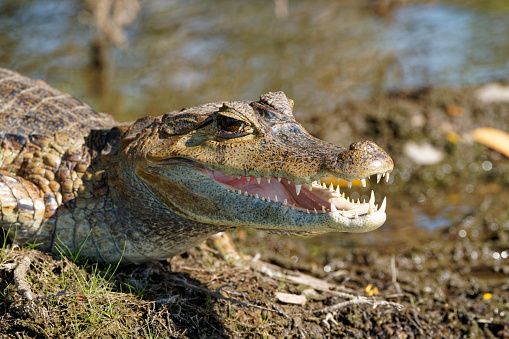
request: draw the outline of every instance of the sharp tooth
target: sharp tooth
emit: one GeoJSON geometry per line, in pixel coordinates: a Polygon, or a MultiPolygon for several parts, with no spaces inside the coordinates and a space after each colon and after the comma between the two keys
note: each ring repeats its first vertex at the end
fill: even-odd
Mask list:
{"type": "Polygon", "coordinates": [[[280,183],[281,181],[281,177],[277,177],[277,179],[280,183]]]}
{"type": "Polygon", "coordinates": [[[360,180],[361,182],[362,187],[366,187],[366,179],[362,179],[360,180]]]}
{"type": "Polygon", "coordinates": [[[246,182],[247,180],[249,182],[251,179],[250,175],[249,177],[248,175],[246,178],[246,182]]]}
{"type": "Polygon", "coordinates": [[[353,187],[352,186],[352,181],[349,180],[347,181],[348,187],[349,188],[353,187]]]}
{"type": "Polygon", "coordinates": [[[377,174],[377,183],[379,183],[382,177],[382,174],[377,174]]]}
{"type": "Polygon", "coordinates": [[[293,183],[288,179],[287,178],[288,184],[289,184],[293,183]]]}
{"type": "Polygon", "coordinates": [[[308,209],[306,209],[306,213],[309,214],[310,214],[310,213],[308,209]]]}
{"type": "Polygon", "coordinates": [[[390,176],[389,172],[388,171],[386,174],[386,181],[388,184],[390,176]]]}
{"type": "Polygon", "coordinates": [[[270,183],[271,179],[271,177],[268,177],[267,180],[268,183],[270,183]]]}
{"type": "Polygon", "coordinates": [[[296,194],[299,195],[301,190],[301,185],[299,184],[295,184],[296,194]]]}
{"type": "Polygon", "coordinates": [[[278,202],[278,199],[276,194],[275,197],[274,201],[277,202],[278,202]]]}
{"type": "Polygon", "coordinates": [[[321,182],[319,177],[316,181],[318,185],[321,185],[321,182]]]}
{"type": "Polygon", "coordinates": [[[324,183],[326,182],[322,183],[322,187],[326,189],[327,189],[326,183],[324,183]]]}
{"type": "Polygon", "coordinates": [[[371,214],[369,215],[373,214],[374,210],[373,212],[373,207],[374,207],[372,203],[370,202],[372,201],[370,201],[368,209],[368,214],[371,214]]]}
{"type": "Polygon", "coordinates": [[[341,196],[343,198],[345,198],[345,193],[342,193],[341,196]]]}
{"type": "Polygon", "coordinates": [[[350,201],[348,196],[347,199],[347,203],[351,202],[350,201]]]}
{"type": "Polygon", "coordinates": [[[336,190],[335,190],[338,195],[340,194],[340,189],[338,184],[336,187],[336,190]]]}
{"type": "Polygon", "coordinates": [[[325,206],[322,205],[322,212],[326,212],[326,210],[325,206]]]}
{"type": "Polygon", "coordinates": [[[344,209],[343,209],[341,214],[342,214],[343,217],[346,217],[346,214],[344,209]]]}
{"type": "Polygon", "coordinates": [[[332,183],[332,181],[329,188],[330,191],[334,191],[334,187],[332,183]]]}
{"type": "Polygon", "coordinates": [[[256,193],[255,198],[259,199],[258,193],[257,195],[256,193]]]}
{"type": "Polygon", "coordinates": [[[265,197],[262,197],[261,200],[264,201],[265,201],[265,197]]]}
{"type": "Polygon", "coordinates": [[[372,189],[370,198],[369,202],[370,206],[372,203],[374,206],[375,202],[375,197],[374,192],[372,189]]]}
{"type": "Polygon", "coordinates": [[[386,197],[384,197],[383,201],[380,207],[379,211],[384,212],[385,212],[386,206],[386,197]]]}
{"type": "Polygon", "coordinates": [[[236,177],[239,179],[241,179],[241,176],[239,175],[236,177]]]}
{"type": "Polygon", "coordinates": [[[271,202],[270,197],[267,197],[267,201],[270,202],[271,202]]]}
{"type": "Polygon", "coordinates": [[[358,198],[357,203],[358,204],[360,204],[360,198],[358,198]]]}
{"type": "Polygon", "coordinates": [[[332,201],[330,207],[331,212],[336,212],[337,210],[337,209],[334,203],[332,201]]]}
{"type": "Polygon", "coordinates": [[[296,204],[295,203],[291,206],[295,209],[296,208],[296,204]]]}
{"type": "Polygon", "coordinates": [[[261,184],[261,177],[256,177],[257,183],[260,184],[261,184]]]}
{"type": "Polygon", "coordinates": [[[314,209],[314,214],[317,214],[318,213],[315,207],[314,209]]]}
{"type": "Polygon", "coordinates": [[[285,206],[286,206],[288,202],[287,203],[287,199],[284,199],[283,204],[285,206]]]}
{"type": "Polygon", "coordinates": [[[238,193],[238,194],[242,194],[242,192],[239,188],[238,193]]]}
{"type": "Polygon", "coordinates": [[[312,191],[312,183],[309,183],[308,186],[309,191],[312,191]]]}
{"type": "Polygon", "coordinates": [[[355,211],[354,214],[354,218],[357,219],[358,217],[357,211],[355,211]]]}
{"type": "Polygon", "coordinates": [[[245,191],[244,194],[244,196],[248,196],[249,195],[247,191],[245,191]]]}

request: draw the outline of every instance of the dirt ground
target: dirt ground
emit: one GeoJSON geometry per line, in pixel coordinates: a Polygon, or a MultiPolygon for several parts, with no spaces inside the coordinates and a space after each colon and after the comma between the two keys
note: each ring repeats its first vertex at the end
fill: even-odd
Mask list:
{"type": "Polygon", "coordinates": [[[472,141],[469,133],[477,126],[493,126],[507,131],[509,105],[502,103],[486,103],[476,99],[476,90],[428,90],[383,96],[366,102],[345,104],[334,117],[310,117],[302,123],[315,135],[343,146],[360,137],[375,140],[395,159],[394,182],[383,187],[389,197],[388,215],[393,207],[406,212],[422,198],[455,197],[454,189],[472,186],[479,205],[469,211],[468,216],[452,221],[452,226],[431,231],[414,230],[413,236],[382,242],[344,246],[322,246],[320,242],[243,230],[234,231],[231,236],[243,256],[238,260],[225,260],[208,242],[168,261],[135,266],[105,266],[57,256],[5,243],[0,250],[0,335],[6,338],[136,337],[149,338],[509,338],[509,211],[505,200],[509,179],[509,160],[498,153],[472,141]],[[410,141],[421,143],[425,141],[444,154],[445,159],[436,165],[419,166],[410,160],[404,145],[410,141]],[[487,162],[494,168],[487,171],[472,165],[487,162]]]}

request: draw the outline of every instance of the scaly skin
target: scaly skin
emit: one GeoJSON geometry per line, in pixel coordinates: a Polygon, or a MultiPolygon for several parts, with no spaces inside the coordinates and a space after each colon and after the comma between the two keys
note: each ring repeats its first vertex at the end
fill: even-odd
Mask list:
{"type": "Polygon", "coordinates": [[[292,113],[293,103],[281,92],[264,94],[258,102],[217,102],[168,113],[162,116],[142,118],[132,123],[117,123],[110,115],[96,113],[88,106],[40,81],[35,81],[8,70],[0,69],[0,195],[1,201],[0,224],[12,240],[22,244],[36,243],[45,250],[74,254],[105,262],[123,261],[136,263],[167,258],[182,252],[215,233],[241,226],[289,234],[312,234],[326,232],[366,232],[380,227],[385,221],[385,200],[378,209],[373,198],[369,203],[351,202],[338,192],[321,186],[317,181],[328,175],[353,180],[388,173],[393,169],[392,159],[377,145],[368,141],[358,142],[345,149],[312,137],[294,118],[292,113]]]}

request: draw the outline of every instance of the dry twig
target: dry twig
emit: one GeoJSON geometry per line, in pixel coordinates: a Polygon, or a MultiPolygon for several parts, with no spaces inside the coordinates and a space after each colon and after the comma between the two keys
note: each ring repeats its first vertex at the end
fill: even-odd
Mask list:
{"type": "Polygon", "coordinates": [[[332,305],[319,310],[315,311],[315,314],[319,315],[320,314],[326,314],[348,306],[355,305],[367,304],[373,306],[373,308],[380,306],[388,306],[395,307],[399,309],[403,307],[402,305],[394,302],[390,302],[382,300],[378,300],[370,298],[362,297],[359,296],[353,299],[332,305]]]}
{"type": "Polygon", "coordinates": [[[395,287],[398,294],[402,294],[402,291],[400,286],[398,282],[397,281],[397,276],[396,259],[394,254],[392,254],[391,259],[391,266],[392,278],[392,282],[395,287]]]}
{"type": "Polygon", "coordinates": [[[19,294],[23,296],[27,301],[33,301],[36,296],[32,293],[30,284],[27,279],[26,276],[31,264],[31,259],[28,255],[24,255],[19,259],[16,267],[13,272],[15,285],[19,294]]]}

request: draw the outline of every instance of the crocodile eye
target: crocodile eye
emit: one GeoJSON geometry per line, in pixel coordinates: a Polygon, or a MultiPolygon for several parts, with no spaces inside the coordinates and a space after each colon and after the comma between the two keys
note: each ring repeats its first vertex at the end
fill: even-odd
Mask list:
{"type": "Polygon", "coordinates": [[[219,114],[217,117],[217,124],[218,128],[223,136],[228,137],[235,137],[240,136],[246,134],[249,128],[243,121],[227,116],[219,114]]]}

